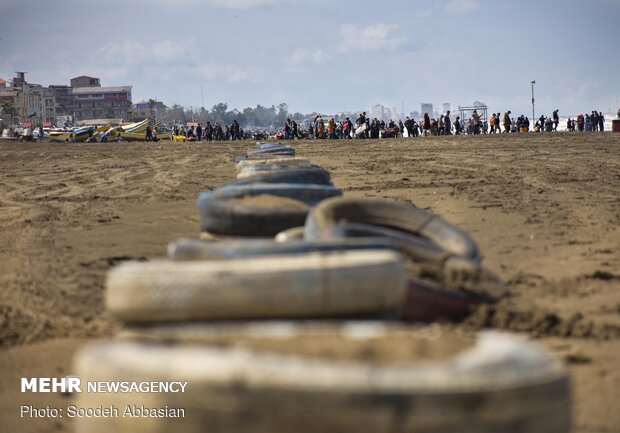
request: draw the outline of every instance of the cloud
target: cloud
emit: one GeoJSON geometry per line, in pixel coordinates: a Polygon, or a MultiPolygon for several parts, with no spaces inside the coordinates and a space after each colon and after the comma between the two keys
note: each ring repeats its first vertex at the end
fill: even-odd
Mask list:
{"type": "Polygon", "coordinates": [[[424,10],[417,12],[413,13],[413,16],[419,18],[424,18],[432,16],[432,11],[430,10],[424,10]]]}
{"type": "MultiPolygon", "coordinates": [[[[176,0],[172,2],[169,0],[133,0],[134,5],[137,3],[147,5],[152,8],[161,8],[178,10],[179,7],[185,8],[192,7],[202,7],[207,4],[217,7],[240,10],[272,6],[281,3],[289,2],[292,0],[205,0],[176,0]]],[[[126,0],[108,0],[108,3],[113,3],[126,5],[126,0]]],[[[89,1],[89,0],[65,0],[66,1],[72,1],[80,5],[89,1]]],[[[100,1],[91,0],[94,4],[100,1]]]]}
{"type": "Polygon", "coordinates": [[[261,80],[263,75],[261,70],[255,69],[248,69],[229,64],[221,64],[205,64],[190,66],[174,66],[170,68],[167,74],[170,78],[182,79],[189,78],[201,81],[218,81],[230,83],[251,82],[257,82],[261,80]]]}
{"type": "Polygon", "coordinates": [[[190,54],[189,45],[182,45],[173,41],[161,41],[148,44],[143,44],[134,40],[127,40],[119,42],[110,42],[101,47],[95,54],[95,61],[102,61],[111,62],[111,64],[128,64],[133,65],[138,64],[161,65],[172,64],[189,58],[190,54]]]}
{"type": "Polygon", "coordinates": [[[299,49],[294,50],[288,59],[289,70],[294,70],[298,71],[301,70],[301,66],[307,64],[322,64],[328,62],[332,58],[330,54],[321,49],[314,49],[316,50],[297,48],[299,49]]]}
{"type": "Polygon", "coordinates": [[[451,0],[445,7],[446,11],[451,14],[462,14],[471,12],[479,9],[480,5],[477,1],[473,0],[451,0]]]}
{"type": "Polygon", "coordinates": [[[398,25],[390,25],[380,23],[360,28],[350,24],[345,24],[341,25],[339,34],[342,42],[340,48],[344,51],[348,51],[352,50],[357,51],[395,50],[401,46],[407,41],[403,38],[393,37],[392,32],[398,29],[398,25]]]}
{"type": "Polygon", "coordinates": [[[111,68],[122,66],[127,75],[134,73],[145,78],[158,78],[162,80],[179,80],[192,79],[202,81],[218,81],[230,83],[259,80],[261,76],[260,71],[247,69],[230,64],[222,63],[202,63],[199,59],[204,57],[200,46],[192,42],[181,44],[171,40],[151,42],[146,44],[133,40],[127,40],[120,42],[111,42],[98,49],[91,63],[96,64],[109,64],[111,68]]]}
{"type": "Polygon", "coordinates": [[[281,0],[209,0],[209,4],[210,3],[216,6],[221,7],[232,9],[247,9],[259,7],[270,6],[283,1],[281,0]]]}

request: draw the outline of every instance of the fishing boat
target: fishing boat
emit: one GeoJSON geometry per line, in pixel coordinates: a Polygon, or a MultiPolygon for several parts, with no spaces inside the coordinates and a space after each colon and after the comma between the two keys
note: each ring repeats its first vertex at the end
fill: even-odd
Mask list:
{"type": "Polygon", "coordinates": [[[74,130],[66,131],[50,131],[49,135],[51,140],[55,142],[82,142],[93,136],[96,129],[94,126],[86,126],[74,130]]]}
{"type": "MultiPolygon", "coordinates": [[[[132,132],[116,131],[116,135],[121,137],[125,141],[146,141],[146,131],[138,132],[132,132]]],[[[158,125],[153,128],[152,133],[153,141],[170,140],[171,131],[161,127],[160,128],[158,125]]]]}
{"type": "Polygon", "coordinates": [[[122,125],[120,127],[121,131],[127,133],[140,133],[145,132],[147,127],[149,124],[149,119],[144,119],[144,120],[140,122],[122,125]]]}

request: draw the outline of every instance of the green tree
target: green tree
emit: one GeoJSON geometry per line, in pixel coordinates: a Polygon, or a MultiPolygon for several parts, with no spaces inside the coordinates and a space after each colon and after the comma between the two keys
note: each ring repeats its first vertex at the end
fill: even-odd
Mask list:
{"type": "Polygon", "coordinates": [[[214,121],[222,123],[225,123],[227,119],[226,118],[226,113],[228,109],[228,104],[226,103],[218,103],[212,107],[211,113],[214,121]]]}
{"type": "Polygon", "coordinates": [[[16,110],[14,106],[12,101],[4,100],[0,103],[0,113],[4,114],[5,112],[9,117],[8,122],[11,126],[14,122],[14,118],[16,113],[16,110]]]}

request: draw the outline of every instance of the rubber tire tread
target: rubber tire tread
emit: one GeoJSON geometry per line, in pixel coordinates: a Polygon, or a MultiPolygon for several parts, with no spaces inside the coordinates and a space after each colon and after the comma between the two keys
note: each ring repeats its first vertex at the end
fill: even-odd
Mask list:
{"type": "Polygon", "coordinates": [[[324,199],[343,194],[340,190],[332,186],[324,185],[300,184],[243,184],[226,185],[215,190],[199,194],[198,206],[201,217],[201,229],[218,235],[272,237],[287,229],[303,225],[308,214],[308,210],[288,208],[274,208],[246,205],[232,202],[228,199],[265,194],[281,196],[301,201],[312,207],[324,199]]]}
{"type": "Polygon", "coordinates": [[[106,296],[107,309],[114,317],[127,322],[157,322],[195,320],[220,320],[358,316],[398,310],[402,306],[407,290],[407,275],[398,252],[383,250],[360,250],[353,251],[243,258],[234,260],[177,262],[164,260],[148,262],[126,262],[108,272],[106,296]]]}
{"type": "Polygon", "coordinates": [[[481,260],[481,253],[479,247],[467,232],[435,214],[413,206],[382,199],[339,198],[325,201],[315,208],[309,213],[305,226],[306,239],[320,239],[322,233],[331,229],[342,222],[368,224],[381,226],[399,230],[429,239],[451,254],[476,260],[481,260]]]}
{"type": "Polygon", "coordinates": [[[570,431],[570,387],[567,373],[533,343],[518,342],[517,337],[505,334],[489,333],[481,336],[477,347],[456,357],[427,366],[416,364],[401,366],[374,366],[357,362],[333,362],[216,346],[144,343],[140,341],[116,341],[92,344],[80,350],[74,358],[73,371],[84,381],[187,381],[188,385],[184,393],[79,393],[77,402],[80,407],[142,405],[154,407],[186,408],[185,418],[162,418],[152,423],[140,418],[81,418],[76,421],[77,433],[169,433],[181,431],[185,433],[262,433],[285,432],[308,433],[324,432],[357,433],[364,431],[376,433],[404,433],[421,431],[437,433],[565,433],[570,431]]]}
{"type": "Polygon", "coordinates": [[[330,173],[320,168],[293,168],[295,169],[280,170],[264,173],[256,173],[231,182],[229,184],[268,183],[280,183],[303,184],[332,185],[330,173]]]}
{"type": "Polygon", "coordinates": [[[372,238],[359,238],[331,241],[321,241],[309,242],[301,240],[293,240],[286,242],[278,242],[267,240],[229,240],[216,242],[194,239],[181,239],[169,244],[167,258],[176,261],[201,260],[223,260],[247,257],[257,257],[279,255],[302,254],[317,252],[339,252],[357,250],[386,250],[399,252],[399,246],[389,240],[372,238]]]}

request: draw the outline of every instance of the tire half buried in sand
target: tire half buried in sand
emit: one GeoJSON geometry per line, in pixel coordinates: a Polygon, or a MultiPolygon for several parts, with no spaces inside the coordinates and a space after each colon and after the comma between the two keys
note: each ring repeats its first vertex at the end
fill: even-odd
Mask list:
{"type": "Polygon", "coordinates": [[[242,160],[236,163],[235,168],[237,172],[241,172],[245,169],[251,167],[270,165],[279,165],[294,166],[307,167],[311,166],[311,162],[307,158],[297,157],[289,157],[285,158],[278,158],[247,160],[242,160]]]}
{"type": "Polygon", "coordinates": [[[444,219],[433,213],[413,206],[382,199],[360,198],[343,198],[339,197],[324,201],[309,214],[305,226],[305,235],[307,239],[320,239],[324,232],[331,232],[337,225],[345,223],[357,223],[374,225],[398,230],[433,242],[450,254],[474,260],[481,260],[481,254],[478,246],[468,233],[444,219]]]}
{"type": "Polygon", "coordinates": [[[215,234],[232,236],[269,237],[274,236],[281,231],[302,224],[310,210],[310,206],[302,201],[291,198],[268,194],[227,199],[212,199],[201,205],[201,230],[215,234]]]}
{"type": "Polygon", "coordinates": [[[178,432],[312,433],[321,432],[357,433],[361,431],[399,433],[412,432],[459,433],[564,433],[570,430],[570,393],[566,371],[536,345],[515,336],[492,332],[479,334],[473,339],[411,329],[384,323],[360,322],[337,325],[278,323],[238,325],[178,327],[124,330],[119,340],[87,346],[75,358],[74,371],[84,380],[188,381],[186,393],[152,394],[79,394],[81,406],[144,404],[153,407],[185,407],[185,418],[162,419],[149,421],[118,418],[79,420],[77,432],[81,433],[178,432]],[[394,353],[394,345],[407,349],[401,353],[394,353]],[[334,350],[352,356],[332,356],[334,350]]]}
{"type": "Polygon", "coordinates": [[[232,260],[175,262],[162,260],[149,262],[126,262],[108,272],[106,299],[108,311],[118,319],[128,322],[153,322],[195,320],[219,320],[275,318],[357,316],[399,311],[406,294],[407,276],[399,253],[383,250],[354,251],[244,258],[232,260]]]}
{"type": "Polygon", "coordinates": [[[201,216],[201,229],[217,235],[244,236],[274,236],[278,233],[287,229],[303,225],[310,208],[324,199],[341,195],[341,191],[334,187],[329,185],[274,183],[276,184],[250,184],[226,185],[213,191],[201,193],[198,200],[198,206],[201,216]]]}

